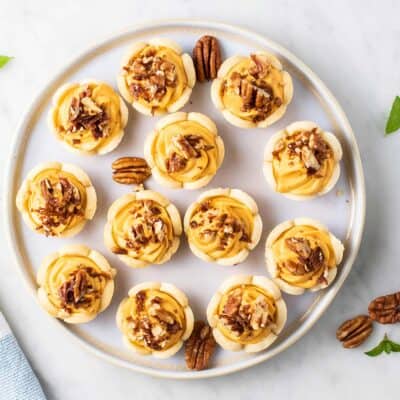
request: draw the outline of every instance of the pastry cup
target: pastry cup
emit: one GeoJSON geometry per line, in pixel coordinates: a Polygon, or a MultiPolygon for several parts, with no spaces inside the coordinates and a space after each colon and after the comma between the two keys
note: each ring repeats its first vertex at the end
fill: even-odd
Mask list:
{"type": "MultiPolygon", "coordinates": [[[[334,134],[322,130],[316,123],[309,121],[298,121],[291,124],[284,129],[278,132],[271,137],[265,147],[263,169],[264,175],[267,181],[274,191],[278,191],[277,186],[277,181],[273,166],[274,154],[274,149],[279,141],[284,140],[297,132],[306,131],[311,131],[312,129],[316,129],[318,133],[331,149],[334,165],[329,178],[323,186],[317,192],[310,194],[302,194],[287,192],[279,192],[286,197],[295,200],[305,200],[326,194],[336,185],[340,175],[340,161],[342,157],[342,148],[340,143],[334,134]]],[[[308,176],[307,171],[304,167],[300,166],[299,170],[299,174],[304,174],[303,185],[311,182],[311,180],[320,179],[313,176],[314,175],[308,176]],[[304,184],[304,179],[306,180],[304,184]]]]}
{"type": "Polygon", "coordinates": [[[178,112],[167,116],[158,121],[154,130],[146,139],[144,151],[146,160],[152,169],[152,174],[157,181],[164,186],[171,188],[197,189],[208,184],[215,174],[222,163],[224,156],[224,145],[222,139],[218,134],[217,128],[214,122],[203,114],[194,112],[178,112]],[[188,156],[184,153],[184,149],[176,141],[185,136],[192,136],[200,137],[199,150],[194,149],[191,145],[190,150],[194,150],[197,155],[193,154],[188,156]],[[167,163],[173,153],[185,161],[185,165],[182,170],[170,172],[167,167],[167,163]],[[171,132],[172,128],[176,128],[177,132],[182,132],[175,134],[171,132]],[[213,146],[209,149],[205,146],[213,146]]]}
{"type": "Polygon", "coordinates": [[[114,278],[116,274],[116,270],[111,267],[106,259],[98,252],[89,248],[84,245],[68,245],[58,251],[47,256],[43,261],[37,273],[37,283],[39,287],[37,291],[38,300],[41,306],[52,316],[63,320],[68,323],[75,324],[84,323],[92,320],[109,306],[114,292],[114,278]],[[75,292],[77,283],[76,274],[77,271],[83,271],[85,281],[92,286],[91,292],[84,294],[80,293],[85,302],[81,304],[73,300],[64,304],[61,295],[63,285],[70,288],[68,290],[75,292]]]}
{"type": "Polygon", "coordinates": [[[110,152],[118,146],[124,136],[124,132],[128,119],[128,110],[122,98],[106,83],[93,79],[89,79],[76,83],[67,83],[58,88],[52,98],[52,106],[48,115],[48,123],[50,128],[58,140],[63,144],[66,149],[76,153],[86,155],[105,154],[110,152]],[[96,106],[101,106],[105,112],[108,122],[106,126],[111,130],[107,135],[98,137],[89,130],[79,130],[75,132],[69,132],[67,125],[69,116],[68,115],[71,111],[71,102],[74,98],[78,98],[80,93],[87,86],[92,92],[91,98],[94,102],[96,106]]]}
{"type": "Polygon", "coordinates": [[[288,105],[291,101],[293,96],[293,87],[292,80],[288,72],[284,71],[281,63],[277,57],[265,51],[254,52],[254,55],[264,57],[269,63],[274,70],[278,72],[280,78],[279,85],[282,85],[282,101],[281,105],[277,107],[263,119],[255,121],[241,117],[233,112],[231,108],[225,105],[223,97],[223,92],[229,73],[237,66],[241,63],[250,59],[250,57],[238,56],[232,56],[224,61],[218,71],[218,76],[213,82],[211,88],[211,96],[213,103],[217,109],[221,111],[225,119],[231,124],[240,128],[266,128],[281,118],[284,114],[288,105]]]}
{"type": "MultiPolygon", "coordinates": [[[[261,351],[267,348],[275,341],[285,325],[287,317],[287,312],[286,305],[282,297],[279,288],[269,279],[263,276],[259,276],[243,275],[239,274],[231,277],[224,281],[212,298],[207,308],[207,317],[209,325],[212,327],[214,337],[218,344],[226,350],[235,351],[243,350],[249,353],[253,353],[261,351]],[[272,316],[268,318],[265,324],[252,331],[258,331],[258,335],[250,340],[246,340],[246,336],[240,337],[246,333],[251,335],[251,327],[247,327],[245,331],[241,334],[235,334],[225,327],[221,319],[220,310],[225,298],[231,294],[237,288],[244,290],[249,290],[256,291],[267,299],[269,303],[276,309],[272,316]]],[[[267,315],[272,313],[270,307],[267,307],[267,315]]],[[[234,319],[235,314],[231,317],[234,319]]],[[[222,315],[224,310],[223,306],[222,315]]]]}
{"type": "MultiPolygon", "coordinates": [[[[266,243],[265,253],[266,267],[274,282],[279,286],[282,291],[292,295],[300,295],[307,291],[314,292],[326,288],[332,283],[336,276],[337,272],[337,267],[341,262],[343,257],[344,247],[340,240],[330,233],[326,227],[318,221],[305,217],[286,221],[276,226],[269,234],[266,243]],[[323,266],[323,270],[319,269],[315,271],[305,272],[303,275],[299,274],[293,275],[289,271],[285,271],[286,276],[292,279],[304,279],[303,282],[296,285],[295,282],[288,282],[287,279],[283,279],[280,267],[278,265],[278,261],[274,253],[273,248],[274,244],[287,232],[294,227],[303,227],[312,227],[321,233],[321,238],[318,243],[324,255],[324,260],[331,259],[331,265],[327,265],[323,266]],[[315,278],[322,272],[321,278],[323,278],[322,282],[316,281],[314,285],[315,278]]],[[[309,236],[305,235],[305,238],[315,237],[315,233],[310,233],[309,236]]]]}
{"type": "MultiPolygon", "coordinates": [[[[238,189],[220,188],[209,190],[201,194],[196,202],[192,203],[186,211],[184,219],[184,227],[188,240],[190,248],[194,255],[205,261],[212,262],[222,265],[227,266],[239,264],[247,258],[249,253],[258,243],[260,239],[262,231],[262,221],[258,211],[258,208],[253,198],[246,193],[238,189]],[[221,243],[219,239],[218,233],[209,241],[203,245],[196,237],[194,233],[197,228],[193,228],[193,218],[203,204],[214,198],[221,198],[222,206],[224,198],[229,203],[234,202],[235,208],[242,211],[236,211],[228,204],[227,208],[222,211],[222,208],[216,211],[226,214],[235,220],[239,220],[240,224],[250,227],[248,232],[246,232],[249,240],[243,241],[239,239],[243,236],[243,231],[234,232],[232,239],[236,244],[226,250],[220,250],[221,243]],[[241,237],[235,235],[242,235],[241,237]]],[[[222,231],[226,229],[225,224],[218,228],[222,231]]],[[[209,226],[204,225],[205,230],[209,230],[209,226]]],[[[199,236],[203,234],[200,231],[199,236]]]]}
{"type": "MultiPolygon", "coordinates": [[[[131,288],[128,293],[128,297],[123,299],[117,311],[116,318],[117,325],[123,335],[123,340],[125,345],[137,353],[143,355],[153,355],[154,357],[163,359],[171,357],[179,351],[183,344],[190,336],[193,330],[194,321],[194,317],[186,295],[180,290],[172,284],[163,282],[144,282],[131,288]],[[161,312],[167,311],[174,322],[178,321],[180,326],[180,330],[172,334],[172,337],[165,339],[165,348],[158,348],[143,340],[135,340],[136,338],[132,337],[133,327],[130,322],[135,321],[137,325],[146,318],[150,323],[152,327],[150,337],[155,338],[154,334],[159,326],[159,321],[151,308],[151,299],[157,296],[162,299],[160,306],[161,312]],[[144,296],[143,305],[143,315],[137,312],[137,294],[144,296]]],[[[163,333],[158,330],[159,334],[163,333]]]]}
{"type": "MultiPolygon", "coordinates": [[[[165,38],[155,38],[147,41],[134,43],[123,58],[121,64],[121,70],[117,77],[117,84],[120,92],[124,99],[131,104],[136,111],[148,116],[159,115],[175,112],[181,109],[189,100],[193,88],[196,82],[196,76],[193,61],[190,55],[182,52],[181,47],[173,41],[165,38]],[[185,82],[178,82],[182,87],[179,96],[168,102],[162,107],[147,101],[139,101],[135,99],[129,88],[126,78],[127,74],[126,68],[145,48],[150,46],[158,51],[163,48],[170,52],[173,56],[177,56],[181,59],[179,63],[173,63],[176,70],[184,76],[185,82]]],[[[169,58],[168,61],[172,62],[169,58]]]]}
{"type": "Polygon", "coordinates": [[[138,192],[126,194],[118,199],[110,206],[107,216],[107,222],[104,231],[104,241],[107,248],[115,254],[127,265],[134,268],[139,268],[148,266],[152,264],[162,264],[168,261],[177,250],[180,243],[180,236],[182,232],[182,225],[179,212],[175,206],[166,198],[157,192],[150,190],[144,190],[138,192]],[[154,236],[157,223],[160,228],[160,224],[165,234],[163,240],[159,240],[150,234],[144,233],[143,239],[146,243],[141,244],[132,237],[132,233],[139,222],[145,229],[150,229],[154,236]],[[151,207],[156,207],[158,214],[154,214],[153,222],[149,222],[148,225],[143,225],[144,217],[146,207],[144,203],[149,200],[151,207]],[[163,221],[156,223],[155,219],[163,221]]]}
{"type": "Polygon", "coordinates": [[[30,171],[21,185],[18,191],[16,199],[16,205],[22,216],[26,224],[34,231],[48,236],[71,237],[79,233],[83,228],[87,221],[92,219],[95,213],[97,205],[97,198],[95,190],[87,174],[75,165],[57,162],[47,162],[39,164],[30,171]],[[82,215],[77,216],[69,221],[66,225],[61,225],[63,229],[53,229],[47,230],[39,218],[39,214],[31,209],[34,200],[45,201],[40,191],[40,182],[46,178],[58,182],[60,177],[64,177],[75,182],[74,186],[78,188],[81,199],[85,199],[82,209],[82,215]]]}

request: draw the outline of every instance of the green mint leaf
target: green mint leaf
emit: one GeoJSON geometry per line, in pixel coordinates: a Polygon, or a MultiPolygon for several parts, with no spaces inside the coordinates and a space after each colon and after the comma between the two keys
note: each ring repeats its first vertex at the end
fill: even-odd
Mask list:
{"type": "Polygon", "coordinates": [[[397,343],[389,340],[391,348],[391,351],[394,352],[400,352],[400,344],[397,343]]]}
{"type": "Polygon", "coordinates": [[[377,346],[370,350],[364,353],[367,355],[371,357],[374,357],[380,355],[384,350],[384,343],[382,340],[377,346]]]}
{"type": "Polygon", "coordinates": [[[4,67],[13,57],[6,56],[4,55],[0,55],[0,68],[4,67]]]}
{"type": "Polygon", "coordinates": [[[396,96],[392,105],[391,111],[386,125],[385,134],[387,135],[392,133],[400,129],[400,97],[396,96]]]}
{"type": "Polygon", "coordinates": [[[385,334],[383,340],[375,347],[369,351],[364,353],[367,355],[373,357],[377,356],[384,352],[389,355],[391,352],[400,352],[400,344],[397,343],[392,341],[388,338],[387,334],[385,334]]]}
{"type": "Polygon", "coordinates": [[[390,354],[392,349],[391,342],[389,340],[385,340],[387,341],[384,341],[384,350],[386,354],[390,354]]]}

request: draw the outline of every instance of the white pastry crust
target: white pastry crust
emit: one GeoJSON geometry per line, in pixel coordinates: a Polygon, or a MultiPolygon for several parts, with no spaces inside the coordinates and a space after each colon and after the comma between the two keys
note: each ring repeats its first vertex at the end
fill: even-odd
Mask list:
{"type": "Polygon", "coordinates": [[[16,205],[22,216],[26,224],[34,231],[48,236],[67,237],[71,237],[79,233],[83,228],[88,220],[92,219],[95,213],[97,205],[97,199],[96,192],[87,174],[81,169],[75,165],[57,162],[43,162],[34,167],[27,175],[25,179],[22,183],[16,197],[16,205]],[[60,183],[60,178],[64,178],[76,181],[71,184],[79,193],[80,205],[79,215],[73,216],[64,224],[59,223],[57,226],[46,225],[40,212],[33,210],[33,204],[37,207],[44,207],[46,203],[42,193],[41,182],[47,179],[52,185],[56,185],[60,183]]]}
{"type": "Polygon", "coordinates": [[[197,201],[191,204],[187,210],[184,217],[184,229],[188,238],[189,246],[194,255],[208,262],[214,262],[221,265],[228,266],[239,264],[247,258],[249,253],[259,242],[262,232],[262,221],[258,211],[258,208],[253,198],[246,193],[238,189],[220,188],[205,191],[198,197],[197,201]],[[236,221],[242,227],[247,224],[251,227],[249,232],[239,231],[236,233],[232,233],[235,243],[229,251],[221,250],[221,243],[219,242],[218,229],[223,229],[230,232],[231,227],[227,225],[223,222],[221,226],[215,228],[217,232],[212,239],[216,243],[208,242],[204,247],[210,250],[208,251],[203,250],[203,239],[210,227],[205,223],[202,225],[193,220],[197,218],[197,214],[202,205],[217,197],[221,197],[221,201],[220,205],[215,205],[215,212],[217,215],[222,212],[223,202],[225,197],[227,202],[235,201],[237,206],[244,211],[232,211],[229,204],[222,214],[229,215],[224,221],[232,220],[236,221]],[[234,235],[248,235],[247,239],[240,240],[234,235]],[[199,226],[202,230],[197,234],[193,234],[199,226]]]}
{"type": "Polygon", "coordinates": [[[311,218],[302,217],[280,223],[268,235],[265,248],[265,256],[266,268],[272,279],[283,292],[293,295],[300,295],[308,291],[314,292],[328,287],[333,281],[337,273],[337,267],[341,262],[343,257],[344,247],[341,241],[328,231],[325,225],[311,218]],[[292,228],[297,226],[302,227],[312,227],[319,231],[323,232],[329,242],[327,246],[332,249],[334,258],[334,265],[325,265],[322,277],[325,279],[320,283],[318,282],[314,285],[309,287],[308,283],[304,287],[288,282],[281,277],[277,259],[272,248],[279,238],[292,228]]]}
{"type": "Polygon", "coordinates": [[[144,147],[144,154],[147,162],[152,170],[153,177],[162,185],[171,188],[198,189],[208,184],[214,176],[223,161],[225,152],[224,145],[214,122],[203,114],[195,112],[177,112],[166,116],[157,122],[155,130],[148,135],[144,147]],[[168,170],[168,165],[173,155],[186,164],[180,170],[168,170]],[[188,154],[180,144],[182,140],[189,143],[189,149],[197,154],[188,154]],[[187,141],[186,136],[197,137],[200,141],[192,145],[187,141]]]}
{"type": "Polygon", "coordinates": [[[182,224],[179,211],[168,199],[157,192],[150,190],[145,190],[127,194],[115,200],[108,210],[107,221],[104,231],[104,241],[107,248],[114,253],[126,264],[134,268],[146,267],[152,264],[162,264],[168,261],[177,250],[180,243],[180,236],[182,232],[182,224]],[[138,232],[138,228],[143,236],[139,238],[131,232],[138,232]],[[148,201],[150,205],[146,207],[148,201]],[[156,211],[151,211],[154,207],[156,211]]]}
{"type": "Polygon", "coordinates": [[[116,274],[116,270],[112,268],[103,255],[96,251],[91,249],[84,245],[69,245],[64,247],[60,250],[45,257],[37,273],[37,281],[38,287],[37,294],[40,305],[52,316],[63,320],[68,323],[75,324],[84,323],[94,319],[98,314],[106,309],[110,303],[114,292],[114,278],[116,274]],[[90,292],[80,291],[78,301],[71,299],[64,304],[65,300],[59,294],[66,290],[71,290],[75,294],[77,282],[76,273],[83,273],[85,281],[93,287],[90,292]],[[81,298],[86,301],[80,303],[81,298]]]}
{"type": "Polygon", "coordinates": [[[291,124],[284,129],[274,134],[268,141],[264,150],[263,172],[266,180],[273,190],[280,193],[286,197],[295,200],[306,200],[326,194],[335,186],[340,176],[340,161],[342,158],[342,148],[340,143],[334,134],[324,131],[315,123],[311,121],[298,121],[291,124]],[[277,186],[277,181],[273,170],[274,150],[278,142],[285,139],[296,132],[303,131],[310,131],[316,129],[318,133],[327,144],[328,144],[332,151],[334,165],[332,173],[329,179],[323,187],[318,191],[312,194],[300,194],[288,192],[279,192],[277,186]]]}
{"type": "MultiPolygon", "coordinates": [[[[157,358],[163,359],[171,357],[179,351],[183,344],[190,336],[193,330],[194,322],[194,316],[187,297],[182,291],[172,284],[163,282],[144,282],[135,286],[129,290],[127,298],[123,299],[117,311],[116,318],[117,325],[123,335],[124,344],[129,348],[139,354],[144,355],[152,355],[157,358]],[[139,292],[143,292],[145,297],[160,294],[165,294],[168,296],[162,298],[159,309],[163,312],[167,312],[171,315],[171,309],[174,314],[174,318],[180,315],[182,320],[180,321],[181,329],[179,336],[176,336],[173,343],[168,343],[168,347],[160,349],[153,347],[148,343],[135,341],[130,332],[133,328],[129,323],[128,319],[143,318],[151,319],[153,311],[149,309],[145,300],[143,300],[143,304],[145,315],[140,316],[137,312],[137,302],[136,297],[139,292]],[[166,307],[164,303],[170,301],[171,297],[176,303],[166,307]],[[175,309],[177,304],[180,310],[175,309]]],[[[152,325],[151,335],[158,329],[152,325]]]]}
{"type": "MultiPolygon", "coordinates": [[[[135,43],[131,46],[122,60],[121,66],[121,70],[117,78],[117,84],[120,92],[123,98],[132,105],[135,110],[145,115],[154,116],[175,112],[184,107],[190,98],[192,90],[196,82],[196,76],[193,61],[189,54],[182,52],[182,48],[172,40],[164,38],[154,38],[144,42],[135,43]],[[153,105],[153,100],[149,101],[141,101],[133,96],[131,92],[126,78],[128,73],[126,67],[130,65],[135,58],[147,47],[157,49],[166,49],[180,58],[180,65],[174,64],[175,69],[181,68],[184,76],[185,82],[182,83],[183,86],[181,94],[171,102],[161,105],[161,102],[153,105]]],[[[166,59],[170,62],[173,61],[166,59]]]]}
{"type": "MultiPolygon", "coordinates": [[[[279,288],[273,281],[263,276],[259,276],[243,275],[239,274],[231,277],[224,281],[212,298],[207,308],[207,319],[209,324],[213,329],[213,334],[215,339],[220,346],[227,350],[234,351],[244,350],[246,352],[252,353],[261,351],[267,348],[275,341],[285,325],[287,317],[287,310],[279,288]],[[272,301],[276,309],[276,313],[273,321],[267,320],[266,325],[263,327],[268,330],[267,334],[248,342],[240,340],[240,335],[228,337],[221,328],[221,324],[219,314],[219,309],[224,296],[238,288],[243,289],[249,287],[259,290],[272,301]]],[[[267,315],[270,311],[267,306],[267,315]]]]}
{"type": "MultiPolygon", "coordinates": [[[[52,105],[48,115],[48,123],[51,130],[66,149],[79,154],[88,155],[105,154],[114,150],[119,144],[124,136],[124,132],[128,119],[128,110],[123,100],[109,85],[104,82],[92,79],[88,79],[75,83],[67,83],[58,88],[52,98],[52,105]],[[92,92],[101,88],[109,92],[110,96],[107,97],[106,93],[101,93],[98,99],[94,98],[92,99],[97,107],[102,106],[108,121],[107,125],[111,131],[106,135],[97,137],[94,133],[88,133],[83,129],[79,131],[70,132],[66,126],[69,117],[65,115],[65,112],[71,112],[68,97],[70,92],[77,92],[71,97],[77,97],[85,87],[90,88],[92,92]],[[107,102],[114,105],[108,107],[107,102]]],[[[92,98],[92,95],[88,97],[92,98]]]]}
{"type": "Polygon", "coordinates": [[[277,71],[280,77],[280,85],[282,85],[282,95],[281,104],[263,118],[255,120],[242,117],[235,114],[224,104],[223,94],[228,76],[233,68],[249,59],[249,57],[239,56],[234,56],[229,58],[223,62],[218,71],[217,77],[213,82],[211,88],[211,99],[216,108],[221,111],[224,117],[228,122],[237,127],[246,129],[255,128],[264,128],[272,124],[282,117],[286,111],[287,106],[291,102],[293,95],[293,86],[291,77],[283,68],[277,57],[265,51],[260,51],[253,54],[261,57],[267,61],[275,71],[277,71]]]}

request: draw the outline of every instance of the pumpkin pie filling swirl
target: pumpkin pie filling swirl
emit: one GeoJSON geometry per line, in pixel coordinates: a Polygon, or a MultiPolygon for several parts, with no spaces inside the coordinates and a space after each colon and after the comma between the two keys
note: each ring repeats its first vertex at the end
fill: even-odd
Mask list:
{"type": "Polygon", "coordinates": [[[340,174],[340,160],[342,156],[341,144],[333,134],[322,130],[319,126],[310,121],[298,121],[290,125],[284,130],[280,131],[270,138],[265,150],[264,161],[264,175],[274,190],[296,200],[306,199],[327,193],[336,183],[340,174]]]}
{"type": "Polygon", "coordinates": [[[200,201],[191,206],[187,212],[185,218],[185,228],[190,246],[195,255],[208,261],[213,261],[225,265],[231,265],[236,264],[242,261],[247,257],[249,250],[255,247],[259,239],[262,224],[255,203],[248,195],[243,192],[234,189],[225,191],[222,188],[222,192],[211,191],[204,193],[200,201]],[[239,193],[239,196],[246,196],[245,200],[252,200],[247,204],[234,195],[239,193]]]}
{"type": "Polygon", "coordinates": [[[96,208],[96,195],[89,179],[85,173],[76,167],[70,165],[57,163],[45,163],[32,170],[22,185],[17,196],[17,206],[28,225],[38,232],[48,236],[71,236],[79,232],[87,220],[92,218],[96,208]]]}
{"type": "Polygon", "coordinates": [[[161,183],[168,187],[194,189],[206,185],[216,173],[224,157],[224,145],[215,125],[209,118],[202,114],[193,112],[189,113],[179,112],[165,117],[157,123],[156,128],[146,141],[145,150],[145,157],[152,169],[153,176],[161,183]]]}
{"type": "Polygon", "coordinates": [[[89,154],[104,154],[114,149],[119,143],[123,136],[128,117],[128,111],[120,96],[106,83],[95,81],[87,81],[87,82],[67,84],[59,88],[53,98],[53,106],[49,115],[49,123],[56,136],[70,149],[89,154]]]}
{"type": "Polygon", "coordinates": [[[105,228],[105,243],[113,253],[118,254],[122,261],[133,267],[142,267],[152,264],[161,264],[167,261],[177,249],[179,245],[179,236],[181,232],[181,223],[179,214],[175,207],[165,198],[157,193],[150,191],[143,191],[133,194],[126,195],[119,199],[110,207],[107,224],[105,228]]]}
{"type": "Polygon", "coordinates": [[[186,296],[174,286],[166,283],[146,282],[136,286],[129,291],[129,296],[122,301],[117,312],[117,324],[123,335],[124,342],[128,347],[141,354],[152,354],[157,357],[162,358],[170,357],[178,351],[184,342],[191,334],[193,327],[193,314],[188,304],[186,296]]]}
{"type": "Polygon", "coordinates": [[[266,256],[268,269],[281,289],[291,294],[300,294],[307,290],[315,291],[326,287],[331,283],[336,275],[337,269],[337,265],[341,262],[343,251],[343,246],[338,239],[331,234],[321,223],[307,219],[299,219],[291,222],[283,223],[273,230],[267,240],[266,256]]]}
{"type": "Polygon", "coordinates": [[[70,323],[81,323],[89,321],[94,318],[109,305],[114,289],[114,280],[115,272],[102,255],[81,245],[70,245],[60,251],[49,256],[45,259],[38,273],[37,280],[39,285],[38,294],[39,302],[49,314],[70,323]]]}
{"type": "Polygon", "coordinates": [[[259,276],[248,276],[236,275],[225,281],[210,302],[207,311],[208,320],[213,329],[213,333],[216,340],[223,348],[235,351],[243,349],[248,352],[256,352],[266,348],[275,340],[286,322],[286,307],[278,288],[274,283],[265,277],[259,276]]]}
{"type": "Polygon", "coordinates": [[[122,68],[118,78],[118,87],[123,97],[138,111],[147,115],[156,115],[176,111],[184,106],[189,99],[191,92],[196,80],[193,62],[188,54],[182,54],[182,50],[179,45],[167,39],[153,39],[146,42],[134,43],[122,62],[122,68]]]}

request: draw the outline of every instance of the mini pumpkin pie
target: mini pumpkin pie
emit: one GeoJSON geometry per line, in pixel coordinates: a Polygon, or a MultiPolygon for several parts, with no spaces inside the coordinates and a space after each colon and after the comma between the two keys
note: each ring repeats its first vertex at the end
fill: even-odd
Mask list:
{"type": "Polygon", "coordinates": [[[144,282],[130,289],[127,297],[121,303],[118,309],[116,318],[117,324],[123,335],[124,343],[130,348],[141,355],[152,355],[158,358],[167,358],[177,353],[184,343],[191,335],[194,323],[194,317],[185,294],[173,285],[168,283],[144,282]]]}
{"type": "Polygon", "coordinates": [[[39,286],[37,293],[39,302],[44,309],[52,316],[63,320],[69,323],[83,323],[92,320],[110,304],[114,290],[114,278],[116,272],[101,254],[83,245],[69,245],[45,258],[42,263],[37,275],[37,282],[39,286]]]}
{"type": "Polygon", "coordinates": [[[243,128],[267,127],[282,117],[293,96],[293,87],[291,77],[287,72],[282,70],[282,66],[279,60],[271,54],[264,51],[252,54],[248,57],[240,56],[234,56],[224,61],[218,71],[218,76],[213,82],[211,89],[211,95],[214,105],[220,110],[227,121],[236,126],[243,128]]]}
{"type": "Polygon", "coordinates": [[[215,125],[209,118],[202,114],[193,112],[188,113],[178,112],[165,117],[158,122],[154,131],[148,136],[145,146],[145,158],[152,169],[152,173],[158,182],[168,187],[177,188],[196,189],[206,185],[213,177],[224,159],[224,145],[215,125]]]}
{"type": "Polygon", "coordinates": [[[275,341],[285,325],[287,317],[286,305],[277,286],[270,280],[263,276],[257,276],[235,275],[224,281],[209,303],[207,310],[207,319],[213,330],[214,338],[220,346],[227,350],[236,351],[243,350],[250,353],[258,352],[267,348],[275,341]]]}
{"type": "Polygon", "coordinates": [[[143,267],[153,264],[161,264],[167,262],[179,247],[182,230],[181,219],[177,208],[166,198],[160,194],[151,190],[145,190],[125,195],[115,201],[109,209],[104,234],[105,245],[126,264],[134,268],[143,267]]]}
{"type": "Polygon", "coordinates": [[[124,98],[139,112],[146,115],[159,115],[168,112],[175,112],[182,108],[188,101],[196,81],[196,77],[192,59],[189,54],[183,54],[180,46],[173,41],[164,39],[153,39],[146,42],[141,42],[133,44],[122,61],[121,71],[117,79],[120,92],[124,98]]]}
{"type": "Polygon", "coordinates": [[[88,176],[79,168],[73,165],[56,162],[46,162],[38,165],[30,171],[19,189],[16,200],[17,207],[27,225],[33,230],[47,236],[70,237],[75,235],[82,230],[87,220],[93,219],[96,209],[97,199],[95,190],[88,176]]]}
{"type": "Polygon", "coordinates": [[[259,241],[262,230],[262,222],[255,201],[246,193],[237,189],[224,189],[220,188],[210,190],[203,193],[196,202],[191,205],[186,212],[184,220],[184,226],[191,250],[198,257],[206,261],[213,262],[223,265],[234,265],[242,262],[247,258],[249,251],[255,247],[259,241]]]}
{"type": "Polygon", "coordinates": [[[275,191],[295,200],[302,200],[325,194],[332,189],[337,182],[340,175],[340,161],[342,157],[342,149],[340,143],[332,133],[326,132],[313,122],[307,121],[299,121],[293,123],[270,138],[265,149],[264,160],[264,174],[268,182],[275,191]]]}
{"type": "Polygon", "coordinates": [[[122,99],[108,84],[93,80],[88,80],[80,83],[68,83],[60,87],[53,96],[53,104],[49,114],[49,124],[58,139],[70,150],[85,154],[105,154],[115,149],[123,138],[125,128],[128,118],[128,110],[122,99]]]}
{"type": "Polygon", "coordinates": [[[316,291],[325,288],[331,284],[337,274],[337,267],[342,260],[344,248],[341,242],[323,225],[317,221],[307,218],[298,218],[293,220],[284,222],[275,227],[268,236],[266,243],[266,261],[267,269],[275,282],[284,292],[295,295],[301,295],[305,290],[316,291]]]}

